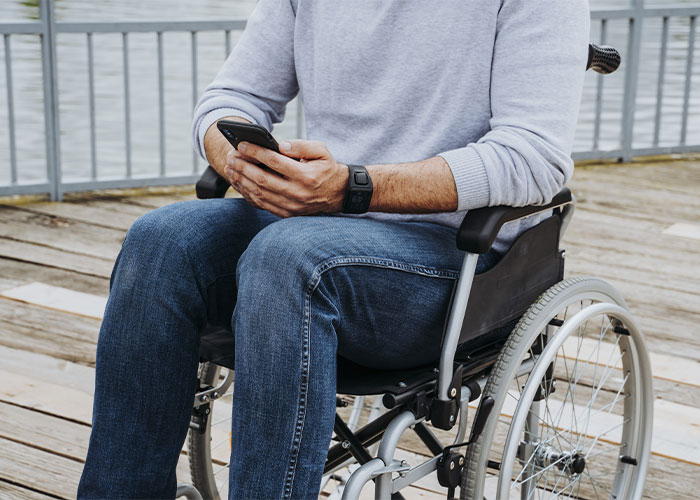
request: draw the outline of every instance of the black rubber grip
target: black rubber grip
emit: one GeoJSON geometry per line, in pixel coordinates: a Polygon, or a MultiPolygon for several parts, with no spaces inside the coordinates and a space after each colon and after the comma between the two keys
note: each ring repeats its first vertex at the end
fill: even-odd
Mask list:
{"type": "Polygon", "coordinates": [[[196,184],[196,196],[200,199],[223,198],[231,185],[223,178],[209,165],[196,184]]]}
{"type": "Polygon", "coordinates": [[[505,223],[527,217],[572,203],[572,194],[568,188],[564,188],[554,196],[550,203],[545,205],[520,207],[501,206],[487,207],[468,211],[462,222],[457,235],[457,247],[461,250],[479,254],[483,254],[489,251],[501,228],[505,223]]]}
{"type": "Polygon", "coordinates": [[[619,52],[615,48],[607,46],[598,46],[593,44],[589,44],[589,53],[587,66],[587,70],[592,69],[598,73],[603,74],[609,74],[615,72],[619,67],[621,63],[621,57],[619,52]]]}

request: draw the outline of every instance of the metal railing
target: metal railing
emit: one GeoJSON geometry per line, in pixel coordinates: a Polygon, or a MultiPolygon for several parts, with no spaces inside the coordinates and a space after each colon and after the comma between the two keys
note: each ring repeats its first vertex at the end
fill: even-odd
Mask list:
{"type": "Polygon", "coordinates": [[[661,7],[644,7],[644,0],[632,0],[632,4],[629,8],[596,10],[591,13],[592,23],[599,22],[600,43],[604,45],[608,42],[609,24],[614,21],[628,22],[627,49],[623,57],[623,64],[625,75],[619,148],[599,150],[603,109],[603,75],[597,76],[592,150],[573,153],[576,160],[616,158],[627,161],[637,156],[644,156],[700,152],[700,142],[688,145],[688,128],[691,110],[690,105],[697,20],[700,13],[700,6],[677,5],[661,7]],[[672,18],[689,18],[689,25],[686,64],[684,79],[683,102],[681,112],[681,128],[677,144],[672,146],[660,146],[660,141],[669,39],[669,26],[672,18]],[[637,93],[639,89],[643,26],[643,21],[648,18],[661,19],[662,27],[660,45],[659,64],[655,82],[657,86],[652,146],[646,147],[635,147],[634,143],[636,127],[635,114],[638,106],[637,93]]]}
{"type": "MultiPolygon", "coordinates": [[[[9,183],[0,187],[0,195],[48,193],[52,200],[60,200],[65,192],[98,189],[192,183],[197,177],[201,162],[193,155],[191,175],[168,175],[166,160],[163,33],[182,32],[190,34],[191,91],[193,106],[198,99],[198,34],[202,32],[221,32],[225,34],[225,51],[231,51],[231,32],[244,30],[246,20],[165,22],[56,22],[53,0],[39,0],[39,21],[0,23],[0,33],[4,40],[4,59],[7,100],[9,167],[9,183]],[[58,33],[84,34],[87,49],[90,170],[89,179],[63,181],[61,165],[61,129],[59,104],[57,50],[56,37],[58,33]],[[14,35],[37,35],[41,41],[43,104],[45,123],[46,177],[44,181],[20,182],[18,172],[16,118],[11,41],[14,35]],[[93,37],[97,33],[121,34],[121,61],[123,80],[124,174],[117,178],[101,179],[97,152],[96,129],[97,125],[93,37]],[[132,121],[129,48],[130,35],[135,33],[151,33],[156,35],[158,94],[158,148],[159,166],[157,175],[142,177],[133,176],[132,121]]],[[[609,24],[616,22],[627,23],[627,48],[623,53],[624,85],[618,147],[601,149],[604,91],[603,76],[596,83],[591,149],[574,153],[575,159],[617,158],[627,160],[635,156],[696,152],[700,152],[700,140],[695,144],[688,144],[688,136],[697,18],[700,14],[700,6],[680,5],[646,8],[643,0],[633,0],[630,8],[597,10],[592,12],[593,24],[599,23],[600,42],[606,43],[610,34],[609,24]],[[669,23],[672,18],[689,18],[689,29],[680,134],[676,145],[660,146],[666,71],[666,55],[669,43],[669,23]],[[660,63],[656,77],[657,90],[653,137],[653,144],[649,147],[635,147],[637,96],[639,84],[643,23],[646,18],[662,19],[660,63]]],[[[297,136],[303,136],[303,115],[299,99],[295,116],[297,136]]]]}

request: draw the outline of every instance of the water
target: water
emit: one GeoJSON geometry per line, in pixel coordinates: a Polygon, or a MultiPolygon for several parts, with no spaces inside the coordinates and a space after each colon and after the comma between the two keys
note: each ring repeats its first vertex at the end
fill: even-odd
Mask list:
{"type": "MultiPolygon", "coordinates": [[[[57,40],[63,179],[68,180],[89,179],[91,166],[86,35],[60,34],[57,40]]],[[[11,40],[20,183],[45,179],[45,157],[40,47],[38,37],[31,35],[12,35],[11,40]]],[[[94,34],[97,154],[99,178],[122,177],[125,172],[124,96],[121,35],[94,34]]],[[[253,0],[56,0],[56,14],[59,21],[171,20],[246,18],[256,4],[253,0]]],[[[135,176],[158,176],[159,158],[157,61],[155,34],[134,34],[129,37],[133,171],[135,176]]],[[[189,33],[165,33],[164,54],[166,118],[166,170],[169,175],[186,174],[193,171],[190,127],[193,104],[189,33]]],[[[664,100],[661,145],[672,146],[679,144],[688,40],[688,19],[671,19],[664,100]]],[[[645,23],[635,139],[635,147],[652,146],[661,32],[661,19],[647,19],[645,23]]],[[[624,74],[622,70],[606,78],[600,149],[616,149],[619,143],[624,74]]],[[[199,33],[198,38],[198,92],[210,82],[225,58],[224,33],[199,33]]],[[[590,72],[587,79],[575,147],[578,152],[592,149],[596,76],[590,72]]],[[[4,54],[4,45],[0,51],[0,186],[9,183],[9,149],[4,54]]],[[[700,32],[697,37],[688,139],[688,144],[700,144],[700,63],[700,32]]],[[[38,16],[37,0],[0,0],[0,21],[34,19],[38,16]]],[[[608,25],[608,42],[626,52],[627,22],[614,21],[608,25]]],[[[296,136],[296,109],[292,104],[284,123],[276,127],[274,134],[282,139],[296,136]]],[[[593,0],[592,8],[626,6],[626,0],[593,0]]],[[[590,40],[599,41],[599,26],[595,23],[590,40]]],[[[679,2],[657,0],[646,5],[666,5],[679,2]]],[[[234,32],[231,39],[234,45],[240,34],[234,32]]]]}

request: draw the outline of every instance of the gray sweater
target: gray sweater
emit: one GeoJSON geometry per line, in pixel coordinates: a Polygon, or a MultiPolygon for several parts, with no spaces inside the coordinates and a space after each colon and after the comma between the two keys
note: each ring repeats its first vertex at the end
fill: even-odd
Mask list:
{"type": "MultiPolygon", "coordinates": [[[[229,115],[241,116],[270,130],[284,118],[285,105],[299,93],[303,99],[308,138],[325,142],[338,162],[356,164],[405,163],[440,155],[447,161],[453,174],[459,198],[458,212],[423,215],[369,213],[365,217],[428,221],[458,227],[466,210],[487,206],[503,205],[518,206],[547,203],[568,181],[574,169],[570,156],[583,85],[589,33],[589,12],[586,0],[351,0],[260,0],[238,44],[195,108],[193,131],[195,146],[203,156],[203,135],[216,120],[229,115]]],[[[505,225],[494,247],[503,252],[517,235],[537,221],[533,219],[505,225]]]]}

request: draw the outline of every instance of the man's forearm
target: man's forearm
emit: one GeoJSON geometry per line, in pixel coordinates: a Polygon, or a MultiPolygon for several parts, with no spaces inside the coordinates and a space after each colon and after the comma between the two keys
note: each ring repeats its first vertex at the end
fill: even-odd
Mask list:
{"type": "MultiPolygon", "coordinates": [[[[220,175],[224,176],[224,170],[227,160],[227,153],[231,150],[232,146],[224,136],[219,131],[215,123],[210,126],[205,135],[204,140],[204,147],[206,156],[209,163],[220,175]]],[[[247,123],[251,123],[243,118],[232,116],[223,119],[247,123]]]]}
{"type": "Polygon", "coordinates": [[[374,165],[366,166],[375,187],[369,211],[399,213],[431,213],[456,211],[458,204],[458,195],[452,173],[446,161],[440,157],[434,157],[429,159],[413,163],[396,165],[374,165]]]}
{"type": "MultiPolygon", "coordinates": [[[[341,212],[349,175],[348,167],[336,161],[324,143],[317,141],[295,140],[281,142],[279,152],[245,142],[241,142],[237,152],[226,145],[224,156],[217,148],[221,146],[222,137],[211,137],[211,143],[206,143],[211,131],[205,136],[205,148],[215,169],[220,166],[219,159],[229,154],[229,168],[222,168],[224,176],[250,203],[283,217],[341,212]],[[275,173],[261,169],[260,164],[269,166],[275,173]]],[[[458,194],[451,168],[442,157],[436,157],[414,163],[371,165],[366,166],[373,183],[374,191],[369,211],[377,212],[410,213],[434,213],[455,211],[458,206],[458,194]]]]}

